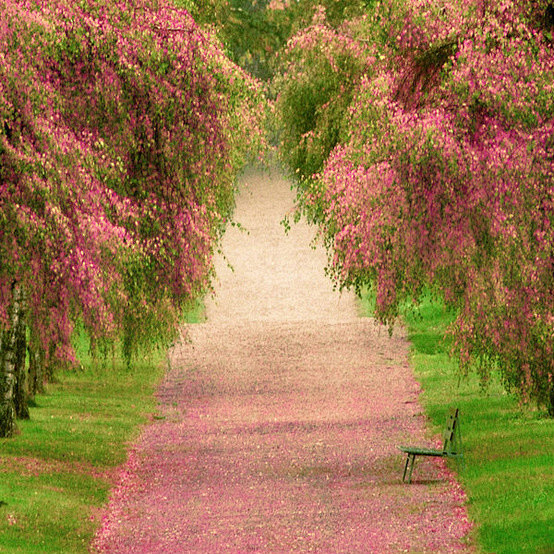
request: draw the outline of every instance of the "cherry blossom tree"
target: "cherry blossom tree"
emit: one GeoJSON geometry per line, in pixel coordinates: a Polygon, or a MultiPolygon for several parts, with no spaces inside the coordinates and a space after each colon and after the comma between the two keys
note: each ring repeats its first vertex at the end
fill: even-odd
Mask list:
{"type": "MultiPolygon", "coordinates": [[[[320,226],[330,251],[330,270],[341,286],[360,288],[369,284],[376,292],[376,314],[382,321],[393,323],[403,302],[416,301],[429,289],[457,311],[457,318],[451,329],[462,371],[475,366],[485,382],[497,367],[507,388],[547,406],[554,416],[554,327],[553,188],[554,106],[553,5],[547,1],[468,2],[415,0],[382,4],[366,16],[341,27],[342,40],[357,40],[364,49],[361,59],[373,59],[356,78],[355,90],[339,131],[339,140],[314,173],[306,166],[302,200],[305,210],[320,226]]],[[[333,55],[332,48],[311,47],[312,28],[296,37],[294,71],[287,67],[280,93],[285,99],[311,69],[311,55],[322,65],[333,55]]],[[[312,116],[311,127],[328,129],[326,102],[312,116]]],[[[283,141],[284,158],[295,149],[283,141]]],[[[310,156],[321,152],[305,142],[310,156]]],[[[276,105],[284,113],[291,102],[276,105]]]]}
{"type": "Polygon", "coordinates": [[[3,0],[0,30],[0,326],[2,332],[0,400],[1,434],[13,433],[14,389],[18,379],[14,365],[15,326],[23,315],[19,296],[23,294],[26,322],[33,338],[33,359],[73,361],[72,337],[76,324],[82,325],[96,343],[121,339],[125,356],[129,359],[138,348],[150,344],[167,344],[175,337],[184,307],[209,288],[212,269],[212,254],[233,210],[235,179],[247,153],[261,147],[260,115],[264,112],[259,86],[226,58],[214,37],[199,28],[187,11],[163,0],[152,5],[138,0],[120,0],[106,4],[92,0],[72,5],[59,1],[3,0]]]}

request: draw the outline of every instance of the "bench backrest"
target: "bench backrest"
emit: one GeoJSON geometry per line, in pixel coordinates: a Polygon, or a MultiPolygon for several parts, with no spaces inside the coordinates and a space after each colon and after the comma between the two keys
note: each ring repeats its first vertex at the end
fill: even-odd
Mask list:
{"type": "Polygon", "coordinates": [[[459,408],[452,408],[449,412],[443,433],[443,452],[451,454],[462,454],[461,432],[459,426],[459,408]]]}

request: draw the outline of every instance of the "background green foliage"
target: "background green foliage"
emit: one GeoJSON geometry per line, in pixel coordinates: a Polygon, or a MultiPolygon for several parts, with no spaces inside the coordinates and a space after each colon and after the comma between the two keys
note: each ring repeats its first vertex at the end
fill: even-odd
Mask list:
{"type": "Polygon", "coordinates": [[[177,0],[177,3],[190,10],[197,22],[215,29],[230,58],[254,76],[264,81],[269,81],[274,75],[279,63],[279,57],[282,49],[293,35],[302,29],[310,25],[314,16],[322,8],[326,11],[329,24],[334,27],[338,27],[347,19],[361,15],[373,4],[375,0],[346,0],[338,2],[333,0],[177,0]]]}

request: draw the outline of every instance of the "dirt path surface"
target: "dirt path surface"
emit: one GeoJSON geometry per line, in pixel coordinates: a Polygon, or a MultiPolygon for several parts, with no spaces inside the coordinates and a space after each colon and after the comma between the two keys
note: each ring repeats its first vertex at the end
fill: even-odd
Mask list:
{"type": "Polygon", "coordinates": [[[208,307],[208,322],[190,327],[190,342],[177,345],[172,354],[172,368],[159,391],[163,419],[147,427],[130,454],[94,545],[102,553],[275,553],[308,552],[333,553],[470,552],[463,539],[470,528],[463,505],[464,495],[440,459],[418,460],[412,485],[401,484],[403,459],[395,445],[408,442],[425,443],[425,423],[417,398],[419,390],[408,363],[408,344],[401,332],[390,335],[370,320],[358,318],[354,298],[334,292],[324,273],[325,253],[310,248],[313,229],[297,224],[287,237],[279,223],[294,203],[288,184],[278,176],[249,173],[238,201],[237,218],[250,233],[230,229],[223,246],[233,272],[219,259],[217,297],[208,307]]]}

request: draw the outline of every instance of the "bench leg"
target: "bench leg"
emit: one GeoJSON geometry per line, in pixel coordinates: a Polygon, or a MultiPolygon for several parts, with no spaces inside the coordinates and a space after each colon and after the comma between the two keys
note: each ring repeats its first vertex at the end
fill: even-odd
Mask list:
{"type": "Polygon", "coordinates": [[[409,469],[410,467],[408,479],[408,483],[411,483],[411,479],[415,460],[415,454],[408,453],[405,466],[402,480],[406,483],[406,474],[409,466],[409,469]]]}
{"type": "Polygon", "coordinates": [[[464,471],[465,469],[465,462],[463,454],[460,454],[455,457],[458,471],[464,471]]]}

